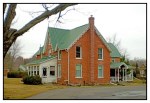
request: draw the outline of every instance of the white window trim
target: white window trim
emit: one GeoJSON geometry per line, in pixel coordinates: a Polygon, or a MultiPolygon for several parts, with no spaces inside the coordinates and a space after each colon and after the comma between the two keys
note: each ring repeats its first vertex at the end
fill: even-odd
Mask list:
{"type": "Polygon", "coordinates": [[[53,65],[49,66],[49,75],[51,77],[55,77],[57,72],[55,67],[57,66],[51,66],[53,65]],[[50,67],[54,67],[55,75],[50,75],[51,68],[50,67]]]}
{"type": "Polygon", "coordinates": [[[60,49],[58,52],[58,60],[61,60],[62,54],[61,52],[61,58],[60,55],[60,49]],[[60,58],[59,59],[59,57],[60,57],[60,58]]]}
{"type": "MultiPolygon", "coordinates": [[[[101,48],[102,50],[102,59],[97,58],[99,59],[97,60],[103,60],[103,48],[101,48]]],[[[100,49],[99,47],[98,49],[100,49]]]]}
{"type": "Polygon", "coordinates": [[[99,68],[98,71],[98,78],[104,78],[104,69],[103,65],[97,65],[99,66],[97,67],[102,66],[102,76],[99,76],[99,68]]]}
{"type": "Polygon", "coordinates": [[[61,78],[61,71],[59,75],[59,72],[61,68],[61,64],[58,64],[58,67],[60,67],[57,71],[57,78],[61,78]]]}
{"type": "MultiPolygon", "coordinates": [[[[76,59],[82,59],[82,47],[81,46],[78,46],[78,47],[80,47],[80,57],[76,57],[76,53],[75,54],[76,59]]],[[[76,49],[75,49],[76,52],[76,49]]],[[[77,46],[76,46],[77,47],[77,46]]]]}
{"type": "MultiPolygon", "coordinates": [[[[80,64],[81,66],[81,77],[76,77],[76,72],[75,74],[75,78],[82,78],[82,64],[80,64]]],[[[78,65],[77,63],[76,65],[78,65]]],[[[76,67],[75,68],[76,70],[76,67]]]]}

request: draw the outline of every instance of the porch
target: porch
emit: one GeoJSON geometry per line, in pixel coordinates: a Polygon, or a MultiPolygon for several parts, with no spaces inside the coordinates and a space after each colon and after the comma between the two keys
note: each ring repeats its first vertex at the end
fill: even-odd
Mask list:
{"type": "Polygon", "coordinates": [[[111,63],[110,76],[110,81],[113,82],[128,81],[133,81],[133,69],[129,68],[126,64],[122,62],[117,62],[119,63],[111,63]]]}

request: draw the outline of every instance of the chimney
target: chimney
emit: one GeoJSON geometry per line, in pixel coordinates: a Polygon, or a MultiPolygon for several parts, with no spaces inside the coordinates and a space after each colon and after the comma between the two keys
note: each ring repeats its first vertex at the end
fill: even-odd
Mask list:
{"type": "Polygon", "coordinates": [[[93,28],[94,26],[94,18],[92,14],[90,18],[89,16],[89,22],[90,28],[93,28]]]}
{"type": "Polygon", "coordinates": [[[91,17],[89,19],[90,33],[90,75],[91,79],[90,77],[91,83],[94,83],[94,66],[95,68],[94,63],[94,18],[92,14],[91,17]]]}

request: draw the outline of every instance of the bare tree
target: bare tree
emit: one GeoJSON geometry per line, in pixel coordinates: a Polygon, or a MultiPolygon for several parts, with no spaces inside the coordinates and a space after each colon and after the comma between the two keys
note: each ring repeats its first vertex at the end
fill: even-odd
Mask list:
{"type": "MultiPolygon", "coordinates": [[[[9,69],[11,70],[15,67],[14,66],[17,56],[18,58],[21,54],[21,50],[22,46],[20,44],[20,40],[19,42],[18,40],[14,42],[10,48],[8,52],[9,55],[10,53],[9,64],[10,65],[9,69]]],[[[4,61],[4,64],[9,61],[8,60],[7,58],[7,61],[4,61]]]]}
{"type": "Polygon", "coordinates": [[[5,59],[6,54],[13,43],[18,37],[22,35],[26,32],[31,28],[45,19],[50,17],[51,16],[56,14],[59,13],[64,10],[68,7],[70,6],[77,5],[75,4],[60,4],[54,8],[50,10],[49,11],[47,7],[46,10],[41,14],[32,20],[30,21],[20,29],[19,30],[12,28],[11,27],[12,22],[16,15],[16,11],[15,10],[17,6],[17,4],[12,4],[6,5],[8,4],[3,4],[3,13],[6,13],[6,16],[4,20],[4,26],[3,28],[4,34],[3,33],[4,36],[3,46],[4,45],[3,55],[5,59]],[[7,13],[6,11],[6,7],[9,6],[8,9],[7,13]]]}
{"type": "Polygon", "coordinates": [[[130,61],[128,60],[129,56],[129,52],[128,54],[127,49],[123,48],[122,48],[121,44],[121,40],[119,40],[117,39],[117,35],[115,34],[111,37],[107,38],[107,40],[110,44],[111,43],[118,49],[122,56],[121,61],[124,62],[130,61]]]}

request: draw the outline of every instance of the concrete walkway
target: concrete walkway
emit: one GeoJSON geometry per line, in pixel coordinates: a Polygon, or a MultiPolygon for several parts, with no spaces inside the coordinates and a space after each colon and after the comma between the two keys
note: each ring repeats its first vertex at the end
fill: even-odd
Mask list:
{"type": "Polygon", "coordinates": [[[143,86],[119,86],[103,87],[73,87],[62,89],[52,90],[33,96],[26,99],[146,99],[146,85],[141,85],[143,86]]]}

